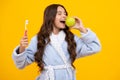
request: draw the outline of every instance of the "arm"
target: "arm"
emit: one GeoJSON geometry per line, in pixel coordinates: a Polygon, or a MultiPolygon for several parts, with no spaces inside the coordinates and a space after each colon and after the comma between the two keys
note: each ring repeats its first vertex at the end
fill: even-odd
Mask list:
{"type": "Polygon", "coordinates": [[[78,17],[74,17],[76,21],[76,24],[71,28],[74,28],[80,31],[82,36],[83,37],[79,38],[75,36],[75,40],[77,45],[76,54],[77,52],[77,57],[79,57],[89,55],[97,52],[100,51],[101,47],[99,40],[94,32],[93,33],[90,29],[86,29],[83,25],[82,22],[78,17]]]}
{"type": "Polygon", "coordinates": [[[34,61],[34,55],[37,50],[37,37],[36,36],[32,38],[29,45],[23,52],[19,53],[19,50],[20,46],[17,46],[14,50],[12,56],[13,59],[15,64],[16,64],[17,68],[21,69],[30,64],[34,61]]]}
{"type": "Polygon", "coordinates": [[[86,29],[89,31],[86,33],[81,33],[82,37],[80,38],[79,39],[76,35],[75,38],[75,40],[77,45],[76,52],[77,54],[77,58],[84,56],[90,55],[98,52],[101,50],[101,46],[99,40],[94,32],[93,33],[90,29],[86,29]]]}

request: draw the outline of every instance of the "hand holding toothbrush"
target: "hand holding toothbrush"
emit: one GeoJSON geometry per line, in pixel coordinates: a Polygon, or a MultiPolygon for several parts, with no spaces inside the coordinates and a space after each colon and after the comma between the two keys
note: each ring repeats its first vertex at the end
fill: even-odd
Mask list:
{"type": "Polygon", "coordinates": [[[25,23],[25,28],[24,35],[21,40],[20,43],[19,53],[22,53],[28,45],[28,38],[27,33],[28,29],[27,31],[28,20],[26,20],[25,23]]]}

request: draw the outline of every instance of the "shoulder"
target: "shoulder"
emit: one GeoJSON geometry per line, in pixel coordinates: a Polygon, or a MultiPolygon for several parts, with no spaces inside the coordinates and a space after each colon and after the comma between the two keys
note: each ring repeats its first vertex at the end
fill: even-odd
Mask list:
{"type": "Polygon", "coordinates": [[[30,40],[30,44],[37,44],[38,40],[37,39],[37,35],[34,35],[30,40]]]}
{"type": "Polygon", "coordinates": [[[76,43],[79,39],[80,41],[80,37],[74,34],[74,39],[76,43]]]}
{"type": "Polygon", "coordinates": [[[31,41],[37,41],[37,35],[34,35],[31,39],[31,41]]]}

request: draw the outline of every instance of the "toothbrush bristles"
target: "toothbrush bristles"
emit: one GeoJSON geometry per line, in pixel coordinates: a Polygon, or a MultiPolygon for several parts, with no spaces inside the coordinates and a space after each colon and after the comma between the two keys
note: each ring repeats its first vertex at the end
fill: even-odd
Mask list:
{"type": "Polygon", "coordinates": [[[27,19],[25,22],[25,30],[27,30],[27,26],[29,21],[27,19]]]}
{"type": "Polygon", "coordinates": [[[26,19],[25,24],[28,24],[30,22],[27,20],[26,19]]]}

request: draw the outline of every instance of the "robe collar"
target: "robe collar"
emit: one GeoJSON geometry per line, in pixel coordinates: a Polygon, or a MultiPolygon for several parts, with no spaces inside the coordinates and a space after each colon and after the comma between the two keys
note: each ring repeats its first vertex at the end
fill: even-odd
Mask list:
{"type": "Polygon", "coordinates": [[[49,43],[53,44],[54,43],[55,44],[57,42],[56,46],[57,45],[59,41],[60,46],[62,44],[65,39],[66,34],[65,33],[62,29],[58,34],[51,33],[50,38],[51,42],[49,43]]]}

